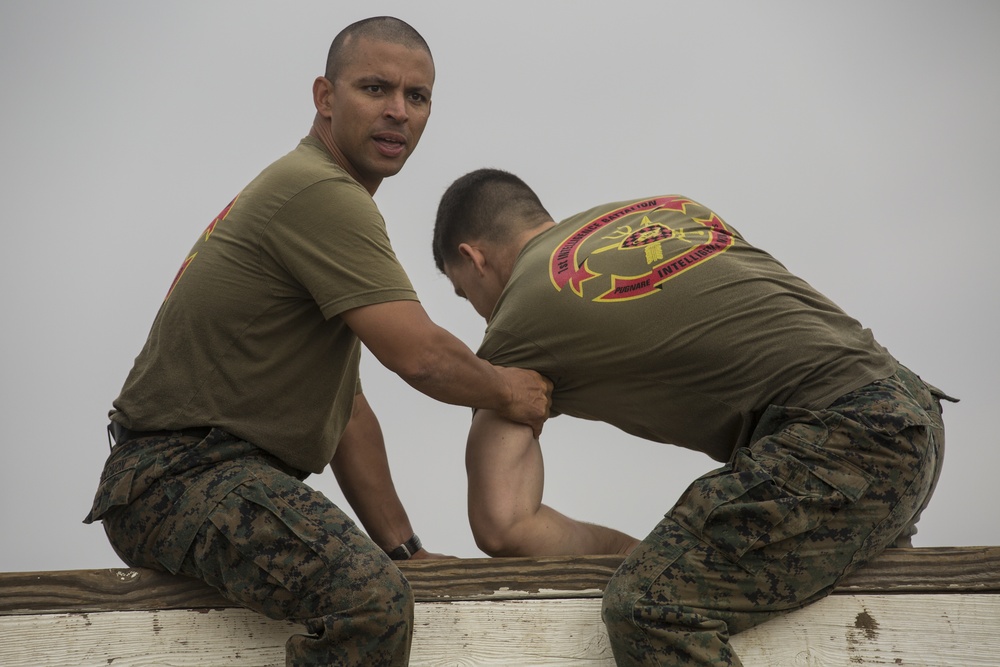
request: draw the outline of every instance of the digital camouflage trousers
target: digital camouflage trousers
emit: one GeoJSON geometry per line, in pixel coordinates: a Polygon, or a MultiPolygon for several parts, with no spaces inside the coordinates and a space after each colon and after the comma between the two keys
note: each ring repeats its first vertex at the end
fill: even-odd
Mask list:
{"type": "Polygon", "coordinates": [[[303,623],[307,633],[293,636],[286,643],[286,665],[320,665],[357,666],[407,665],[413,624],[413,597],[408,583],[390,559],[332,501],[299,480],[298,474],[264,451],[215,428],[203,439],[178,434],[136,438],[115,447],[107,462],[88,522],[101,519],[115,552],[130,566],[152,568],[194,577],[210,584],[232,601],[272,618],[303,623]]]}
{"type": "Polygon", "coordinates": [[[747,447],[737,450],[726,465],[694,481],[660,523],[626,559],[604,593],[603,615],[618,666],[742,665],[729,643],[729,636],[824,598],[841,579],[889,547],[906,545],[936,483],[943,455],[944,437],[939,393],[902,366],[896,374],[849,393],[822,411],[773,406],[764,413],[747,447]]]}

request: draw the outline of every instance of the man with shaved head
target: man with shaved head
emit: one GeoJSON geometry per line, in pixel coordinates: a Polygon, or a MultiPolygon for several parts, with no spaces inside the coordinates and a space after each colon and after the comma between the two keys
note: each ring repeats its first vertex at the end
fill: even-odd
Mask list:
{"type": "Polygon", "coordinates": [[[377,17],[350,25],[332,42],[325,74],[314,81],[312,92],[316,113],[311,129],[294,150],[267,167],[212,218],[171,283],[146,342],[110,411],[112,447],[87,523],[101,519],[113,548],[128,564],[201,578],[232,600],[271,617],[305,624],[309,634],[290,637],[286,647],[288,665],[404,665],[408,661],[413,615],[413,593],[391,559],[428,558],[393,487],[379,423],[363,393],[359,376],[360,345],[418,390],[438,400],[497,412],[538,432],[548,413],[551,383],[532,371],[493,367],[428,318],[391,247],[386,226],[372,198],[383,178],[397,174],[417,145],[430,114],[435,67],[426,42],[410,25],[392,17],[377,17]],[[322,473],[329,464],[367,535],[325,496],[302,482],[310,473],[322,473]]]}
{"type": "Polygon", "coordinates": [[[483,168],[457,179],[441,197],[432,247],[437,265],[488,324],[479,353],[489,361],[539,370],[554,381],[553,411],[611,424],[635,436],[704,453],[721,466],[691,483],[671,509],[659,488],[608,488],[608,493],[635,494],[664,505],[665,516],[641,541],[617,530],[574,519],[543,503],[544,472],[541,445],[531,430],[488,409],[475,412],[466,449],[470,522],[477,542],[489,555],[513,556],[612,553],[628,554],[604,591],[603,616],[617,665],[742,665],[729,642],[730,635],[821,599],[841,580],[889,546],[907,545],[938,478],[945,445],[940,393],[899,362],[861,324],[742,235],[709,208],[681,195],[653,195],[597,205],[556,223],[533,190],[513,173],[483,168]]]}

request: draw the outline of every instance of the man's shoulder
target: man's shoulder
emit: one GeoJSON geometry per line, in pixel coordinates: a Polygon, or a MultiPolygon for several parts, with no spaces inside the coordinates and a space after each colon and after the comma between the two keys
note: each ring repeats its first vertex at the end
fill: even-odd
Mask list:
{"type": "Polygon", "coordinates": [[[312,137],[306,136],[291,151],[274,161],[263,170],[258,178],[277,179],[289,179],[301,183],[327,181],[343,184],[362,193],[367,194],[363,187],[356,181],[338,164],[330,156],[318,141],[312,137]]]}
{"type": "Polygon", "coordinates": [[[378,208],[370,194],[338,164],[329,155],[318,141],[307,136],[291,151],[268,165],[243,191],[240,198],[265,207],[272,206],[281,209],[296,201],[310,208],[323,210],[332,207],[338,210],[360,214],[364,212],[369,216],[378,216],[378,208]]]}

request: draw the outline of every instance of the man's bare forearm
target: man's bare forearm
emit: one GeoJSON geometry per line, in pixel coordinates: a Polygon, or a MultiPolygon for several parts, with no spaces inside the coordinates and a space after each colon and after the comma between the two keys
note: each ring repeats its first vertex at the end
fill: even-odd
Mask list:
{"type": "Polygon", "coordinates": [[[481,540],[481,547],[492,556],[539,556],[605,554],[627,554],[638,544],[638,540],[620,531],[600,525],[574,520],[545,505],[541,505],[537,513],[524,519],[509,529],[503,539],[490,546],[488,539],[481,540]]]}
{"type": "Polygon", "coordinates": [[[532,370],[496,367],[477,357],[462,341],[431,321],[419,303],[411,301],[396,301],[357,308],[343,313],[345,321],[380,362],[422,393],[446,403],[493,410],[513,421],[530,425],[536,435],[547,417],[551,401],[551,384],[532,370]]]}
{"type": "Polygon", "coordinates": [[[397,494],[391,475],[380,425],[363,394],[355,396],[355,403],[351,418],[331,463],[331,467],[346,498],[370,537],[384,550],[389,551],[408,539],[413,533],[407,514],[397,494]]]}

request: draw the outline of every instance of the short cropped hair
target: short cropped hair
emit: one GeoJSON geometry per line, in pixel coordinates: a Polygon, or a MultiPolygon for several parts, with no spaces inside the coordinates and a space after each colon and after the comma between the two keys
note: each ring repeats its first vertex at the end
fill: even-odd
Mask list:
{"type": "Polygon", "coordinates": [[[462,243],[476,241],[502,243],[512,240],[517,234],[552,220],[536,194],[525,182],[512,173],[497,169],[484,168],[469,173],[456,180],[444,193],[438,207],[433,238],[433,255],[438,270],[444,272],[444,264],[454,262],[459,256],[458,246],[462,243]]]}
{"type": "Polygon", "coordinates": [[[386,16],[379,16],[358,21],[344,28],[334,39],[330,46],[324,75],[329,81],[334,82],[345,64],[350,61],[351,51],[347,46],[356,39],[363,38],[397,44],[413,49],[423,50],[433,59],[430,49],[423,37],[409,24],[397,18],[386,16]]]}

